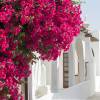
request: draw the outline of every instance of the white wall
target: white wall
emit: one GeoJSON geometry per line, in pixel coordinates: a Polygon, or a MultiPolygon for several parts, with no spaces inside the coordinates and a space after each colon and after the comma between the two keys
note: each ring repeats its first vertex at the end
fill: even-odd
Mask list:
{"type": "MultiPolygon", "coordinates": [[[[79,67],[81,67],[80,71],[82,71],[79,73],[83,73],[82,75],[85,73],[84,72],[84,67],[83,69],[84,65],[83,62],[86,61],[88,61],[89,62],[87,66],[88,66],[88,70],[87,68],[88,73],[88,77],[87,79],[89,80],[85,81],[83,76],[82,76],[81,77],[81,83],[76,85],[75,84],[74,68],[75,66],[73,50],[75,50],[75,43],[73,43],[73,47],[72,45],[69,53],[70,58],[69,61],[70,68],[69,66],[69,76],[70,76],[69,78],[70,84],[68,85],[72,86],[67,89],[62,89],[64,88],[60,89],[58,87],[58,90],[54,93],[49,94],[37,100],[73,100],[71,99],[78,100],[84,100],[95,93],[95,67],[94,60],[93,56],[91,52],[91,43],[89,43],[89,39],[87,39],[83,41],[87,42],[85,43],[87,44],[83,47],[87,46],[85,47],[89,47],[83,52],[88,52],[85,55],[81,54],[83,55],[79,54],[84,58],[79,58],[83,61],[82,63],[80,62],[82,66],[79,67]]],[[[78,50],[78,54],[80,52],[82,48],[78,50]]],[[[61,80],[58,80],[58,84],[59,82],[61,80]]],[[[80,46],[79,44],[78,46],[80,46]]],[[[79,42],[80,44],[80,41],[79,42]]],[[[81,42],[82,44],[82,41],[81,42]]],[[[62,67],[62,64],[61,65],[62,67]]]]}
{"type": "Polygon", "coordinates": [[[96,64],[97,62],[96,67],[96,92],[100,92],[100,61],[99,63],[100,59],[100,34],[99,36],[100,32],[100,30],[98,35],[99,39],[99,42],[97,43],[95,43],[94,48],[96,55],[95,60],[96,58],[96,64]],[[97,47],[96,48],[96,46],[97,46],[97,47]],[[98,55],[98,53],[99,53],[99,54],[98,55]]]}
{"type": "Polygon", "coordinates": [[[95,91],[98,92],[100,92],[100,76],[96,76],[96,87],[95,91]]]}
{"type": "MultiPolygon", "coordinates": [[[[75,62],[74,62],[74,56],[73,56],[74,55],[74,52],[73,53],[74,45],[73,45],[70,47],[70,50],[69,50],[69,87],[71,87],[75,85],[75,68],[74,68],[75,62]]],[[[74,44],[74,43],[73,43],[74,44]]]]}
{"type": "Polygon", "coordinates": [[[51,84],[51,89],[52,91],[46,95],[38,99],[35,100],[62,100],[77,99],[75,100],[81,99],[79,100],[85,99],[94,94],[95,86],[94,88],[95,84],[95,67],[94,60],[91,50],[91,42],[90,44],[89,39],[83,39],[83,35],[82,37],[77,37],[77,39],[79,38],[77,45],[77,50],[76,47],[76,42],[72,45],[70,50],[69,53],[70,58],[69,61],[69,85],[71,86],[73,86],[67,89],[63,89],[63,60],[62,56],[58,58],[58,60],[54,62],[53,62],[50,64],[46,63],[45,65],[47,66],[48,70],[46,71],[46,75],[50,75],[47,77],[50,78],[50,82],[47,78],[48,82],[48,84],[51,84]],[[81,83],[80,84],[76,84],[75,79],[75,60],[74,62],[75,57],[74,52],[76,48],[77,52],[79,55],[78,54],[80,61],[79,59],[80,66],[80,70],[79,68],[80,74],[79,72],[80,78],[81,83]],[[88,66],[87,71],[88,71],[87,82],[84,77],[85,72],[84,63],[86,61],[88,61],[88,65],[86,66],[88,66]],[[85,46],[82,45],[82,41],[84,41],[85,46]],[[84,49],[85,48],[83,47],[88,48],[86,49],[84,49]],[[83,48],[84,50],[84,51],[84,53],[83,53],[83,48]],[[49,72],[50,70],[51,72],[51,73],[49,72]],[[50,69],[48,68],[51,67],[50,69]],[[84,55],[85,52],[86,54],[85,53],[84,55]]]}
{"type": "Polygon", "coordinates": [[[95,58],[96,70],[96,75],[99,76],[100,76],[100,57],[99,50],[100,50],[99,46],[99,42],[94,42],[93,44],[92,42],[92,47],[94,51],[95,55],[94,60],[95,58]]]}

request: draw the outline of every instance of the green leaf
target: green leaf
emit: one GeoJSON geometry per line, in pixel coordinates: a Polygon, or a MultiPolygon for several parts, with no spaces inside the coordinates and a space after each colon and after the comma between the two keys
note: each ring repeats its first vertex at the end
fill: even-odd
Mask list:
{"type": "Polygon", "coordinates": [[[28,24],[26,24],[22,26],[22,31],[24,32],[27,28],[28,24]]]}
{"type": "Polygon", "coordinates": [[[0,23],[0,28],[3,28],[4,30],[4,25],[1,21],[0,23]]]}
{"type": "Polygon", "coordinates": [[[4,91],[7,93],[9,93],[8,87],[4,87],[4,91]]]}
{"type": "Polygon", "coordinates": [[[20,32],[18,36],[18,39],[22,39],[23,36],[25,36],[25,32],[20,32]]]}

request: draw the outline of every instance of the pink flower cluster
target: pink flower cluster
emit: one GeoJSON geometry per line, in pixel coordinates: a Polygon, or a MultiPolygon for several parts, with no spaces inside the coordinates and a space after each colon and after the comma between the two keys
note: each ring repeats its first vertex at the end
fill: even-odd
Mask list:
{"type": "MultiPolygon", "coordinates": [[[[28,23],[29,28],[26,30],[26,34],[27,32],[30,34],[27,34],[26,41],[27,44],[26,45],[27,48],[31,48],[33,51],[37,51],[40,55],[40,58],[45,59],[51,60],[55,60],[60,54],[62,50],[68,50],[72,41],[75,35],[76,37],[80,32],[80,30],[82,23],[80,16],[81,11],[80,10],[80,6],[78,5],[73,5],[72,1],[70,0],[34,0],[34,7],[27,9],[30,10],[31,11],[24,10],[27,12],[23,12],[22,11],[23,15],[27,15],[31,14],[31,21],[32,22],[28,23]],[[31,12],[32,10],[32,13],[28,13],[31,12]]],[[[25,8],[25,7],[27,8],[27,6],[23,7],[25,8]]],[[[26,16],[25,18],[27,18],[26,16]]],[[[25,20],[24,18],[23,20],[25,20]]],[[[24,3],[23,4],[24,6],[24,3]]]]}
{"type": "Polygon", "coordinates": [[[36,56],[31,53],[37,51],[40,55],[40,58],[44,60],[56,60],[57,58],[61,53],[61,51],[67,51],[69,48],[74,37],[75,36],[76,36],[80,33],[80,29],[82,25],[81,17],[80,16],[81,12],[80,9],[80,5],[74,5],[71,0],[0,0],[0,92],[0,100],[6,100],[5,97],[2,99],[4,95],[3,96],[4,93],[8,95],[9,94],[11,99],[14,100],[22,100],[23,98],[19,90],[20,81],[25,78],[26,78],[31,74],[29,64],[30,63],[32,59],[36,59],[36,56]],[[5,89],[6,87],[6,91],[5,93],[5,89]]]}
{"type": "Polygon", "coordinates": [[[18,58],[16,57],[13,61],[12,59],[8,57],[4,57],[4,55],[1,55],[0,60],[0,88],[2,91],[4,87],[6,87],[10,90],[8,90],[11,95],[13,100],[22,100],[17,98],[21,98],[21,95],[18,91],[19,84],[21,79],[22,79],[29,76],[30,72],[29,67],[29,65],[27,65],[26,61],[23,59],[21,55],[20,54],[18,58]],[[14,64],[17,62],[19,62],[19,64],[14,64]],[[22,60],[26,62],[25,63],[23,62],[22,61],[22,60]],[[21,62],[20,60],[21,58],[21,62]]]}

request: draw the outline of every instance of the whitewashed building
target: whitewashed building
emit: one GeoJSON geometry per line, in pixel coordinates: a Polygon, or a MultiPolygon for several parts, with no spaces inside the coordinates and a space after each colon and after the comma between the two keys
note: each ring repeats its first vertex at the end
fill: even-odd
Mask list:
{"type": "MultiPolygon", "coordinates": [[[[69,51],[67,52],[63,52],[61,56],[55,61],[47,62],[49,61],[42,61],[40,60],[35,64],[31,66],[32,70],[32,74],[28,80],[28,84],[25,85],[25,94],[26,100],[73,100],[71,99],[78,100],[84,100],[95,93],[95,89],[96,69],[98,65],[99,60],[98,55],[99,44],[98,39],[94,37],[91,33],[88,32],[87,25],[85,25],[85,28],[83,28],[79,36],[76,38],[74,40],[69,51]]],[[[97,71],[98,73],[98,70],[97,71]]]]}

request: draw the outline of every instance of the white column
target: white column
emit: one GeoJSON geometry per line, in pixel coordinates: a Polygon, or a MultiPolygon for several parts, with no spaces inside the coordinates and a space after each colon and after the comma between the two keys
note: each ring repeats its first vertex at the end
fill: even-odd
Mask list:
{"type": "Polygon", "coordinates": [[[28,79],[28,100],[35,100],[35,94],[34,81],[35,81],[34,78],[34,72],[33,74],[34,70],[34,66],[31,65],[31,69],[32,73],[28,79]]]}
{"type": "Polygon", "coordinates": [[[59,90],[63,89],[63,52],[60,57],[57,59],[57,63],[58,65],[57,64],[58,68],[58,88],[59,90]]]}
{"type": "Polygon", "coordinates": [[[51,70],[51,92],[56,92],[58,88],[58,74],[57,61],[53,61],[51,65],[52,69],[51,70]]]}
{"type": "Polygon", "coordinates": [[[63,89],[63,52],[60,57],[57,58],[57,60],[52,62],[51,65],[51,92],[56,92],[62,89],[63,89]]]}

